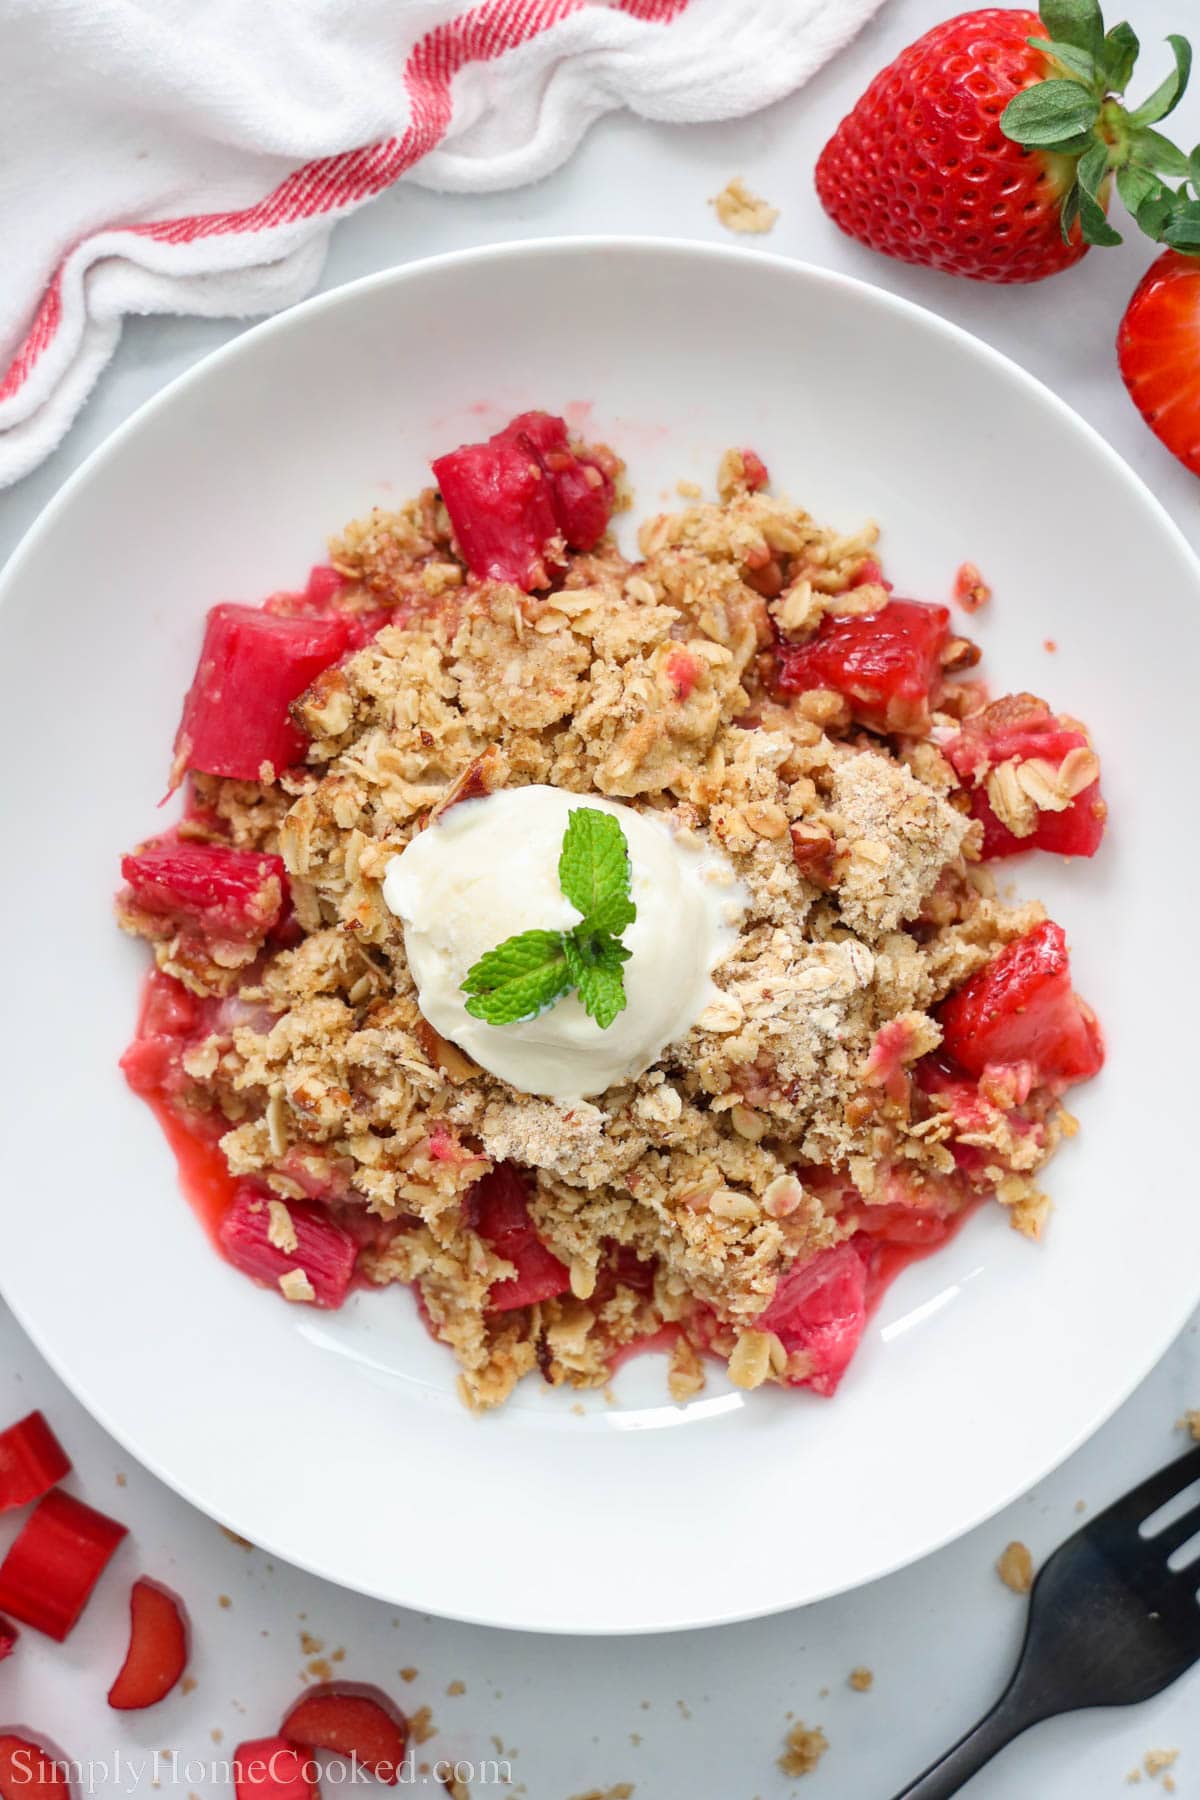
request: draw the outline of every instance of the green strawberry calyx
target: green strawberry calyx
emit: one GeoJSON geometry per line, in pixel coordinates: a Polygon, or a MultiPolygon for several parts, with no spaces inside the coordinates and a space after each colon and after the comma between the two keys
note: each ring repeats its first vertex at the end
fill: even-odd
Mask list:
{"type": "Polygon", "coordinates": [[[1141,47],[1133,28],[1123,21],[1106,32],[1099,0],[1045,0],[1038,10],[1047,35],[1026,40],[1049,59],[1056,72],[1015,95],[999,121],[1007,137],[1025,148],[1074,158],[1074,177],[1063,199],[1061,217],[1064,240],[1068,240],[1077,221],[1085,244],[1118,245],[1123,239],[1106,217],[1105,202],[1112,182],[1140,229],[1154,240],[1184,251],[1200,252],[1200,148],[1188,156],[1155,127],[1176,108],[1186,89],[1192,62],[1191,44],[1177,33],[1167,36],[1174,68],[1140,106],[1128,107],[1124,98],[1141,47]]]}

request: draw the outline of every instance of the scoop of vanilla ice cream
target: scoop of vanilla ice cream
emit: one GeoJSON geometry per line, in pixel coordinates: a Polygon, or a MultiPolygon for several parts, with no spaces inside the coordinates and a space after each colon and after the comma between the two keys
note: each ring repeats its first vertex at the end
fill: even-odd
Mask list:
{"type": "Polygon", "coordinates": [[[386,905],[402,921],[407,955],[424,1018],[486,1069],[522,1092],[565,1100],[593,1095],[642,1072],[693,1025],[715,991],[710,973],[733,947],[748,897],[724,854],[675,829],[670,820],[591,795],[585,797],[545,785],[530,785],[459,803],[417,836],[387,866],[383,888],[386,905]],[[570,812],[581,807],[600,809],[619,818],[629,850],[636,918],[622,936],[631,956],[622,969],[628,1004],[606,1030],[596,1025],[573,992],[533,1019],[498,1027],[470,1016],[460,984],[477,959],[509,937],[531,929],[570,929],[580,916],[559,888],[558,863],[570,812]]]}

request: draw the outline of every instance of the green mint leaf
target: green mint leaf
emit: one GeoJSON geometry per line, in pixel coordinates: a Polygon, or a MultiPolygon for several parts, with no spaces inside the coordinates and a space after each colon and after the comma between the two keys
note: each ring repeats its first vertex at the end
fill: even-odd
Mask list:
{"type": "Polygon", "coordinates": [[[1168,115],[1180,101],[1187,86],[1191,68],[1192,54],[1189,42],[1177,34],[1170,34],[1167,39],[1173,55],[1175,66],[1171,73],[1145,102],[1130,114],[1130,122],[1134,127],[1155,123],[1168,115]]]}
{"type": "Polygon", "coordinates": [[[1089,244],[1110,246],[1119,244],[1123,241],[1120,235],[1108,222],[1102,201],[1102,192],[1109,173],[1108,147],[1099,140],[1080,158],[1077,170],[1081,229],[1085,240],[1089,244]]]}
{"type": "Polygon", "coordinates": [[[512,937],[484,955],[470,968],[460,987],[469,997],[466,1003],[467,1013],[492,1025],[518,1023],[534,1017],[563,997],[572,985],[561,932],[531,930],[512,937]]]}
{"type": "Polygon", "coordinates": [[[1082,83],[1090,90],[1097,86],[1097,67],[1094,59],[1088,52],[1074,48],[1069,44],[1032,36],[1026,40],[1030,47],[1038,50],[1050,57],[1072,78],[1082,83]]]}
{"type": "Polygon", "coordinates": [[[617,817],[595,808],[580,807],[571,811],[559,861],[559,880],[563,893],[592,929],[618,934],[636,919],[636,908],[630,896],[631,869],[627,842],[617,817]]]}
{"type": "Polygon", "coordinates": [[[564,947],[571,978],[578,991],[580,1000],[588,1014],[602,1029],[606,1029],[627,1004],[621,966],[632,954],[617,938],[608,933],[591,931],[584,924],[565,936],[564,947]]]}
{"type": "Polygon", "coordinates": [[[1007,136],[1026,147],[1044,147],[1095,126],[1100,110],[1099,101],[1078,82],[1070,79],[1049,79],[1022,91],[1010,101],[1001,117],[1001,127],[1007,136]]]}
{"type": "Polygon", "coordinates": [[[1129,139],[1129,152],[1131,160],[1158,174],[1178,178],[1187,176],[1189,172],[1189,160],[1168,138],[1147,126],[1132,132],[1129,139]]]}
{"type": "Polygon", "coordinates": [[[1086,52],[1098,60],[1103,49],[1104,29],[1101,10],[1098,0],[1044,0],[1037,10],[1050,38],[1086,52]]]}
{"type": "Polygon", "coordinates": [[[1124,93],[1134,68],[1140,48],[1139,40],[1132,27],[1127,22],[1121,22],[1112,28],[1105,38],[1100,63],[1104,84],[1107,90],[1119,95],[1124,93]]]}

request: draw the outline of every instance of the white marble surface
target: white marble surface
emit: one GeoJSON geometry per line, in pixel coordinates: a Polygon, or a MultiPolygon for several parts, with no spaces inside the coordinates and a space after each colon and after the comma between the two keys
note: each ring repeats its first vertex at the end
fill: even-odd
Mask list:
{"type": "MultiPolygon", "coordinates": [[[[1194,1322],[1134,1398],[1063,1469],[1000,1517],[931,1559],[869,1588],[796,1614],[705,1633],[622,1642],[548,1639],[490,1632],[385,1609],[242,1550],[123,1455],[82,1412],[0,1307],[0,1422],[42,1405],[76,1459],[75,1488],[128,1522],[132,1535],[80,1627],[63,1650],[25,1633],[17,1655],[0,1668],[0,1722],[33,1726],[94,1768],[89,1791],[104,1796],[151,1790],[209,1798],[229,1791],[219,1762],[241,1738],[268,1733],[298,1688],[304,1629],[347,1653],[338,1673],[390,1686],[408,1706],[431,1705],[438,1731],[421,1754],[475,1760],[511,1755],[513,1788],[537,1800],[564,1800],[592,1787],[632,1782],[638,1800],[781,1800],[792,1792],[832,1800],[886,1800],[982,1711],[1004,1679],[1020,1638],[1024,1607],[994,1576],[995,1555],[1013,1536],[1042,1557],[1077,1524],[1077,1500],[1097,1508],[1183,1447],[1173,1421],[1200,1402],[1200,1355],[1194,1322]],[[103,1702],[124,1645],[124,1580],[145,1570],[187,1595],[195,1627],[194,1691],[118,1723],[103,1702]],[[792,1783],[775,1766],[790,1715],[824,1726],[832,1747],[815,1775],[792,1783]],[[871,1693],[852,1693],[845,1677],[860,1662],[876,1672],[871,1693]],[[178,1752],[179,1763],[149,1764],[154,1751],[178,1752]]],[[[893,0],[859,42],[801,95],[749,120],[701,129],[651,128],[620,117],[602,123],[569,167],[533,189],[478,199],[443,198],[402,186],[338,228],[323,285],[445,249],[516,237],[602,230],[722,238],[705,200],[737,172],[783,209],[767,248],[844,269],[920,301],[993,342],[1063,394],[1136,467],[1200,548],[1200,484],[1166,456],[1128,406],[1109,350],[1118,318],[1150,250],[1136,239],[1037,289],[987,289],[879,260],[836,235],[811,196],[811,165],[830,129],[882,61],[949,10],[945,0],[893,0]]],[[[1081,1715],[1038,1727],[971,1784],[971,1800],[1086,1800],[1125,1793],[1125,1776],[1149,1747],[1179,1747],[1178,1793],[1200,1793],[1200,1673],[1138,1710],[1081,1715]]],[[[0,555],[5,555],[68,474],[140,402],[241,327],[229,322],[162,319],[130,322],[116,360],[60,453],[0,499],[0,555]]],[[[1189,9],[1173,0],[1141,0],[1135,23],[1150,46],[1189,9]]],[[[462,1530],[489,1530],[486,1494],[464,1494],[462,1530]]],[[[1180,112],[1178,136],[1200,136],[1200,101],[1180,112]]],[[[1063,531],[1103,530],[1103,520],[1063,518],[1063,531]]],[[[731,1553],[754,1520],[730,1521],[731,1553]]],[[[404,1542],[403,1494],[375,1502],[393,1505],[404,1542]]],[[[477,1778],[474,1798],[511,1789],[477,1778]]],[[[1129,1170],[1131,1205],[1139,1204],[1136,1170],[1129,1170]]],[[[0,1520],[0,1550],[14,1527],[0,1520]]]]}

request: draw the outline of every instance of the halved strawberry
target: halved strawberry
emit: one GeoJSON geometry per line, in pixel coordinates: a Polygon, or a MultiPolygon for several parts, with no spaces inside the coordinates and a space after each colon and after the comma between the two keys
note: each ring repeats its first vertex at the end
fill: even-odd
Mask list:
{"type": "Polygon", "coordinates": [[[568,1270],[539,1239],[529,1216],[525,1184],[513,1165],[500,1164],[471,1188],[466,1212],[470,1223],[496,1254],[514,1265],[516,1275],[494,1283],[489,1294],[489,1309],[497,1313],[551,1298],[570,1290],[568,1270]]]}
{"type": "Polygon", "coordinates": [[[279,1288],[281,1278],[298,1272],[306,1276],[313,1291],[309,1303],[326,1310],[342,1306],[352,1281],[357,1252],[356,1240],[336,1223],[325,1207],[307,1202],[287,1201],[286,1206],[296,1247],[285,1250],[272,1242],[272,1214],[270,1203],[274,1196],[251,1183],[241,1183],[218,1229],[218,1245],[229,1262],[255,1280],[279,1288]]]}
{"type": "Polygon", "coordinates": [[[284,863],[278,855],[238,850],[222,845],[186,841],[169,834],[146,843],[122,859],[121,869],[128,886],[121,898],[139,911],[195,931],[210,940],[252,942],[265,936],[280,919],[287,889],[284,863]]]}
{"type": "Polygon", "coordinates": [[[185,700],[176,740],[171,786],[176,787],[188,768],[229,778],[259,780],[264,763],[276,774],[303,759],[309,741],[293,722],[288,709],[320,672],[338,660],[351,644],[351,633],[344,616],[282,617],[257,607],[223,603],[209,610],[198,668],[185,700]]]}
{"type": "Polygon", "coordinates": [[[168,1695],[184,1674],[188,1656],[188,1624],[182,1604],[171,1592],[146,1578],[139,1578],[134,1584],[130,1596],[131,1625],[130,1639],[124,1662],[108,1693],[108,1704],[115,1710],[140,1710],[156,1704],[168,1695]]]}
{"type": "Polygon", "coordinates": [[[1131,398],[1148,425],[1170,451],[1194,473],[1200,475],[1200,200],[1192,203],[1194,252],[1168,248],[1151,266],[1136,289],[1120,325],[1117,342],[1120,371],[1131,398]]]}
{"type": "Polygon", "coordinates": [[[1100,789],[1097,765],[1087,734],[1073,721],[1051,712],[1046,702],[1026,693],[998,700],[966,720],[959,734],[942,746],[942,752],[970,790],[972,814],[983,823],[982,859],[993,860],[1036,848],[1067,856],[1094,856],[1103,836],[1107,811],[1100,789]],[[1033,763],[1032,773],[1045,777],[1033,789],[1045,804],[1028,803],[1030,830],[1016,833],[996,815],[987,790],[990,773],[1008,763],[1019,787],[1021,764],[1033,763]],[[1079,789],[1070,797],[1052,792],[1059,776],[1079,789]],[[1095,779],[1086,778],[1095,769],[1095,779]]]}
{"type": "Polygon", "coordinates": [[[778,687],[788,695],[824,688],[834,690],[849,701],[857,722],[877,730],[920,734],[928,729],[932,704],[941,680],[941,653],[949,637],[950,613],[946,606],[894,598],[875,613],[853,616],[825,615],[814,637],[802,645],[778,645],[778,687]]]}
{"type": "Polygon", "coordinates": [[[308,1691],[288,1713],[281,1726],[281,1736],[289,1743],[305,1748],[329,1750],[350,1758],[386,1785],[396,1785],[403,1771],[409,1730],[406,1715],[379,1689],[358,1684],[333,1683],[308,1691]]]}
{"type": "Polygon", "coordinates": [[[937,1012],[943,1029],[943,1051],[970,1073],[979,1077],[989,1065],[1032,1064],[1041,1083],[1064,1085],[1096,1075],[1104,1060],[1102,1040],[1094,1016],[1073,991],[1065,935],[1060,925],[1046,920],[1012,943],[943,1003],[937,1012]]]}
{"type": "Polygon", "coordinates": [[[788,1353],[803,1352],[808,1359],[809,1372],[795,1383],[828,1397],[835,1393],[861,1338],[867,1319],[867,1255],[851,1240],[821,1252],[783,1276],[768,1307],[754,1322],[756,1329],[775,1333],[788,1353]]]}

